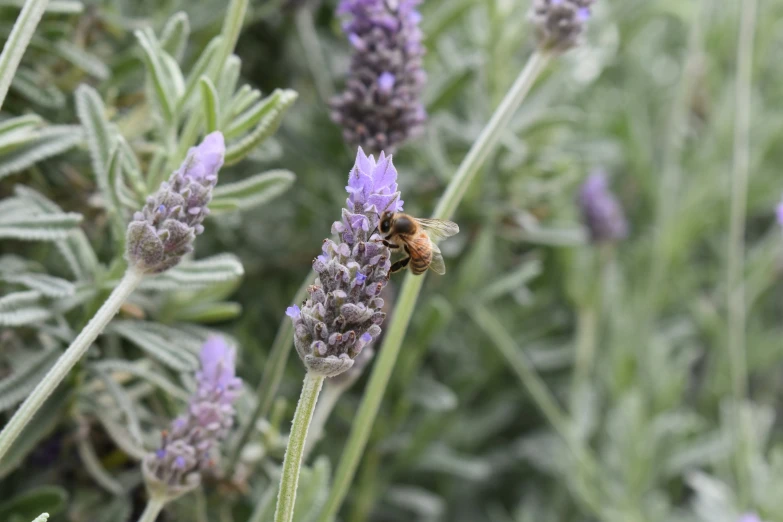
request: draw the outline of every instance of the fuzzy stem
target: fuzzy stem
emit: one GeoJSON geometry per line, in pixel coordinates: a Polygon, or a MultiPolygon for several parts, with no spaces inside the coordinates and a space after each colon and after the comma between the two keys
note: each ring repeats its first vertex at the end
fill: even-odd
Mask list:
{"type": "MultiPolygon", "coordinates": [[[[227,476],[231,476],[239,459],[242,450],[247,443],[258,419],[268,415],[274,402],[274,398],[282,380],[293,342],[293,324],[289,317],[284,316],[280,324],[267,361],[264,367],[261,380],[256,391],[256,406],[247,421],[242,427],[235,446],[228,461],[227,470],[227,476]]],[[[305,299],[307,289],[313,282],[313,275],[308,274],[294,297],[293,302],[298,303],[305,299]]]]}
{"type": "Polygon", "coordinates": [[[296,495],[303,454],[308,431],[320,391],[324,381],[325,377],[307,371],[303,384],[301,395],[295,412],[284,459],[275,515],[275,522],[293,522],[296,495]]]}
{"type": "Polygon", "coordinates": [[[330,381],[325,385],[311,422],[310,431],[305,444],[304,455],[303,460],[306,460],[314,447],[323,435],[325,425],[338,401],[349,386],[339,384],[335,384],[330,381]]]}
{"type": "MultiPolygon", "coordinates": [[[[370,434],[377,413],[395,363],[425,277],[407,273],[385,339],[352,426],[350,434],[336,471],[332,489],[320,518],[320,522],[329,522],[335,517],[347,493],[370,434]]],[[[534,52],[508,92],[471,148],[450,182],[432,217],[438,219],[448,219],[455,211],[482,164],[495,149],[500,137],[539,75],[549,61],[551,55],[534,52]]]]}
{"type": "Polygon", "coordinates": [[[27,0],[24,5],[3,48],[0,58],[0,109],[3,104],[9,88],[23,55],[48,4],[48,0],[27,0]]]}
{"type": "Polygon", "coordinates": [[[747,368],[745,341],[746,316],[744,279],[745,231],[749,168],[749,147],[752,65],[757,0],[747,0],[742,2],[737,59],[732,186],[730,206],[730,221],[728,241],[727,286],[728,330],[728,354],[734,399],[736,438],[736,477],[741,505],[746,506],[749,499],[748,485],[750,472],[749,468],[750,422],[742,417],[742,405],[748,395],[747,368]]]}
{"type": "Polygon", "coordinates": [[[138,521],[139,522],[155,522],[159,514],[164,506],[166,502],[164,498],[152,495],[150,498],[146,506],[144,511],[138,521]]]}
{"type": "Polygon", "coordinates": [[[116,314],[121,306],[136,288],[143,279],[144,275],[130,267],[108,298],[76,338],[16,412],[0,434],[0,461],[4,457],[13,443],[41,406],[85,354],[94,341],[116,314]]]}

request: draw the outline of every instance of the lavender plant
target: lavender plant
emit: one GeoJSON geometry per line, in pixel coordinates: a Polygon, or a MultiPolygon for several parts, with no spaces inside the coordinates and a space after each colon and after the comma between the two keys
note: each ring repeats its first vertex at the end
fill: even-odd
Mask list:
{"type": "Polygon", "coordinates": [[[583,220],[588,230],[591,241],[598,243],[618,241],[625,238],[628,233],[628,226],[620,204],[609,190],[607,176],[602,172],[593,172],[585,181],[580,188],[578,201],[583,220]]]}
{"type": "Polygon", "coordinates": [[[331,101],[332,120],[342,127],[344,141],[352,146],[359,146],[373,153],[392,153],[403,143],[421,133],[427,116],[421,98],[426,79],[422,64],[424,50],[419,23],[421,16],[416,9],[419,0],[406,0],[390,2],[383,0],[342,0],[336,13],[349,17],[342,27],[354,49],[345,91],[331,101]]]}
{"type": "Polygon", "coordinates": [[[314,284],[307,289],[310,296],[302,308],[294,304],[285,311],[294,323],[294,344],[307,372],[295,415],[283,466],[275,518],[276,522],[293,520],[298,479],[309,428],[324,378],[340,376],[351,368],[364,347],[379,336],[385,315],[382,311],[383,299],[379,297],[389,278],[391,252],[376,235],[381,213],[387,210],[394,212],[402,210],[403,202],[397,189],[397,172],[390,157],[381,152],[377,162],[373,155],[367,156],[360,147],[348,178],[346,207],[342,211],[342,220],[333,222],[332,233],[337,234],[340,243],[325,238],[320,256],[313,261],[313,269],[318,275],[314,284]]]}
{"type": "Polygon", "coordinates": [[[146,456],[141,464],[150,499],[144,514],[141,519],[145,522],[154,521],[164,505],[198,487],[203,473],[214,473],[219,455],[219,444],[227,437],[233,424],[235,413],[233,403],[237,400],[242,382],[235,374],[236,351],[220,337],[212,337],[205,342],[200,353],[201,370],[196,374],[197,390],[191,398],[186,412],[172,422],[171,429],[162,433],[162,446],[146,456]]]}

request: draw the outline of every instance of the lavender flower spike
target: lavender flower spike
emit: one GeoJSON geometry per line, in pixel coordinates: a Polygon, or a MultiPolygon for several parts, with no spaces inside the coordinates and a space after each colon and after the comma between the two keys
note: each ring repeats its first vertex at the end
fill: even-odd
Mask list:
{"type": "Polygon", "coordinates": [[[777,221],[779,225],[783,226],[783,201],[777,205],[776,210],[776,215],[777,221]]]}
{"type": "Polygon", "coordinates": [[[622,208],[614,195],[610,192],[606,175],[601,172],[593,172],[581,186],[578,200],[584,222],[587,227],[593,242],[611,242],[623,239],[627,236],[628,226],[622,208]]]}
{"type": "Polygon", "coordinates": [[[534,0],[529,14],[529,18],[535,27],[539,48],[545,51],[563,52],[578,45],[585,30],[587,22],[591,15],[591,7],[595,0],[534,0]]]}
{"type": "Polygon", "coordinates": [[[381,310],[384,301],[379,296],[388,279],[390,266],[390,249],[370,237],[377,228],[380,213],[385,210],[400,211],[403,203],[397,190],[397,172],[392,163],[392,158],[382,152],[376,163],[374,156],[368,156],[359,148],[355,165],[351,171],[346,189],[349,195],[342,213],[342,220],[334,222],[331,232],[339,235],[339,241],[324,240],[321,254],[313,262],[313,268],[318,275],[315,283],[308,288],[310,296],[302,306],[290,306],[286,313],[293,321],[295,330],[294,341],[298,353],[308,371],[331,378],[351,368],[363,347],[379,336],[385,315],[381,310]]]}
{"type": "Polygon", "coordinates": [[[201,144],[190,149],[180,168],[172,174],[168,181],[163,183],[156,193],[148,198],[146,204],[141,211],[135,213],[127,231],[126,256],[131,266],[144,273],[157,273],[162,272],[178,264],[183,256],[192,251],[192,244],[196,236],[204,231],[202,223],[209,212],[207,206],[212,197],[212,191],[217,182],[217,175],[224,161],[225,145],[223,135],[219,132],[213,132],[204,138],[201,144]]]}
{"type": "Polygon", "coordinates": [[[164,431],[161,448],[145,457],[142,464],[143,474],[150,494],[171,500],[188,492],[199,485],[202,473],[214,469],[218,456],[219,442],[226,438],[233,424],[235,413],[233,405],[239,394],[241,380],[235,376],[235,350],[220,337],[211,337],[205,342],[200,353],[201,371],[196,373],[197,389],[185,413],[173,421],[168,432],[164,431]]]}
{"type": "Polygon", "coordinates": [[[753,513],[746,513],[739,518],[737,522],[762,522],[762,521],[757,514],[753,513]]]}
{"type": "Polygon", "coordinates": [[[360,146],[372,154],[384,150],[391,153],[406,140],[419,134],[426,119],[426,113],[420,99],[427,78],[421,63],[425,51],[421,42],[422,36],[418,26],[421,17],[415,8],[421,0],[341,0],[337,13],[350,16],[343,29],[354,49],[345,91],[331,101],[333,120],[342,126],[344,140],[352,146],[360,146]]]}

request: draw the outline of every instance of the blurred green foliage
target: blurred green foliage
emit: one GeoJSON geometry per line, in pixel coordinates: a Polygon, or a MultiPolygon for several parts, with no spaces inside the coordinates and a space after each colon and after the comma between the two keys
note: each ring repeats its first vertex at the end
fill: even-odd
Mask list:
{"type": "MultiPolygon", "coordinates": [[[[738,24],[742,3],[728,0],[598,0],[586,44],[559,58],[535,87],[455,215],[462,233],[442,245],[449,273],[428,279],[353,488],[340,515],[346,521],[546,522],[599,520],[609,522],[735,522],[743,512],[757,511],[764,521],[783,521],[783,450],[776,415],[781,403],[781,233],[772,211],[780,196],[783,69],[778,65],[783,1],[760,2],[753,62],[751,165],[747,212],[745,280],[750,401],[742,406],[754,440],[745,454],[750,480],[738,485],[732,459],[737,449],[727,346],[726,275],[738,24]],[[605,168],[632,224],[630,238],[608,250],[587,244],[574,199],[579,182],[595,167],[605,168]],[[531,388],[552,399],[565,422],[556,423],[531,388]]],[[[242,81],[267,94],[280,87],[300,93],[275,138],[223,173],[221,184],[275,168],[296,173],[292,189],[259,207],[232,209],[211,222],[196,244],[196,260],[233,252],[244,267],[244,277],[187,293],[162,278],[149,301],[135,303],[150,323],[140,323],[130,308],[89,363],[42,412],[16,461],[0,464],[0,514],[26,502],[25,495],[42,494],[53,521],[133,520],[146,500],[132,455],[138,441],[121,439],[135,423],[147,442],[176,410],[186,385],[176,371],[154,375],[163,391],[149,395],[147,379],[127,379],[116,403],[147,397],[142,414],[107,417],[88,395],[112,372],[128,373],[118,362],[132,352],[134,373],[150,373],[159,359],[183,372],[193,364],[193,350],[209,323],[236,338],[241,349],[239,372],[251,392],[259,380],[281,320],[343,204],[345,179],[355,154],[344,146],[313,81],[320,74],[341,87],[349,53],[331,2],[311,2],[312,27],[274,1],[251,3],[237,47],[242,81]],[[315,35],[326,61],[307,61],[303,45],[315,35]],[[85,459],[101,466],[86,471],[85,459]]],[[[3,107],[3,117],[37,114],[21,147],[49,144],[28,162],[4,170],[21,150],[0,144],[0,196],[10,197],[21,183],[85,219],[79,225],[102,263],[110,263],[114,249],[82,132],[72,93],[81,82],[95,86],[106,105],[106,114],[149,164],[146,77],[134,30],[150,27],[159,35],[174,12],[186,11],[191,32],[186,46],[172,48],[187,72],[220,29],[227,2],[107,0],[88,5],[52,0],[3,107]]],[[[425,136],[394,155],[407,212],[427,216],[463,156],[533,49],[524,3],[507,0],[427,0],[421,7],[426,45],[428,127],[425,136]]],[[[0,404],[6,412],[20,401],[57,352],[105,294],[92,283],[74,281],[52,244],[2,239],[0,253],[22,256],[30,271],[58,277],[74,304],[60,304],[66,312],[1,323],[0,372],[16,382],[0,381],[0,404]]],[[[244,456],[246,480],[209,482],[203,491],[173,504],[166,520],[269,520],[284,442],[280,437],[292,414],[304,370],[292,355],[271,418],[262,420],[244,456]]],[[[303,476],[301,521],[315,515],[327,492],[329,469],[338,459],[366,379],[362,379],[339,400],[303,476]]],[[[45,295],[19,305],[27,313],[48,314],[58,295],[45,295]]],[[[0,0],[0,34],[7,34],[17,11],[0,0]]],[[[256,401],[249,392],[240,406],[240,423],[256,401]]],[[[45,509],[39,504],[17,510],[29,520],[45,509]]],[[[118,276],[107,265],[103,280],[118,276]]]]}

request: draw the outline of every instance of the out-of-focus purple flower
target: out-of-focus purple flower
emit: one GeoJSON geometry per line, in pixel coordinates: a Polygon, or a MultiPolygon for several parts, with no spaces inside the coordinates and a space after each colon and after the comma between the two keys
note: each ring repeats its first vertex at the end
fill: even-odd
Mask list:
{"type": "Polygon", "coordinates": [[[318,274],[315,283],[308,288],[309,297],[297,314],[286,313],[293,319],[295,331],[294,340],[296,348],[308,371],[331,377],[338,375],[351,367],[364,346],[379,336],[385,315],[381,310],[384,301],[379,296],[388,279],[391,253],[382,243],[370,239],[377,228],[380,214],[385,210],[396,211],[403,210],[396,182],[397,172],[390,157],[382,152],[376,163],[374,156],[368,156],[359,148],[355,164],[349,175],[346,206],[342,211],[342,219],[333,223],[332,232],[339,235],[339,242],[324,240],[321,254],[313,262],[313,268],[318,274]]]}
{"type": "Polygon", "coordinates": [[[621,206],[609,189],[606,175],[601,172],[593,172],[587,179],[580,188],[578,200],[584,223],[588,229],[592,242],[610,242],[624,239],[628,233],[628,226],[621,206]]]}
{"type": "Polygon", "coordinates": [[[235,376],[235,350],[219,337],[212,337],[205,342],[200,353],[201,370],[196,373],[197,389],[190,401],[185,413],[173,421],[169,431],[163,431],[162,447],[147,455],[143,461],[142,468],[148,489],[158,495],[173,499],[193,489],[200,483],[201,473],[213,469],[219,457],[219,444],[228,434],[233,424],[235,413],[233,406],[241,388],[241,380],[235,376]]]}
{"type": "Polygon", "coordinates": [[[782,226],[783,226],[783,202],[782,202],[777,205],[776,210],[776,215],[778,223],[782,226]]]}
{"type": "Polygon", "coordinates": [[[427,78],[422,66],[424,51],[419,23],[421,17],[416,8],[420,0],[341,0],[336,12],[347,17],[343,29],[354,50],[345,91],[331,101],[333,120],[342,126],[344,140],[351,145],[360,146],[371,153],[392,152],[407,139],[420,133],[427,116],[420,98],[427,78]]]}
{"type": "Polygon", "coordinates": [[[529,17],[535,28],[538,44],[541,49],[547,51],[563,52],[579,44],[591,14],[591,8],[595,0],[534,0],[530,10],[529,17]]]}
{"type": "Polygon", "coordinates": [[[737,522],[762,522],[761,518],[758,515],[754,513],[747,513],[742,515],[741,515],[737,522]]]}
{"type": "Polygon", "coordinates": [[[201,144],[190,149],[186,158],[178,170],[173,173],[168,182],[164,182],[156,193],[148,198],[145,207],[135,214],[127,229],[126,256],[131,266],[144,273],[159,273],[178,264],[183,256],[193,250],[192,244],[196,236],[204,231],[202,223],[209,212],[207,206],[212,197],[212,191],[217,182],[217,175],[224,161],[225,147],[223,135],[219,132],[214,132],[205,137],[201,144]]]}

